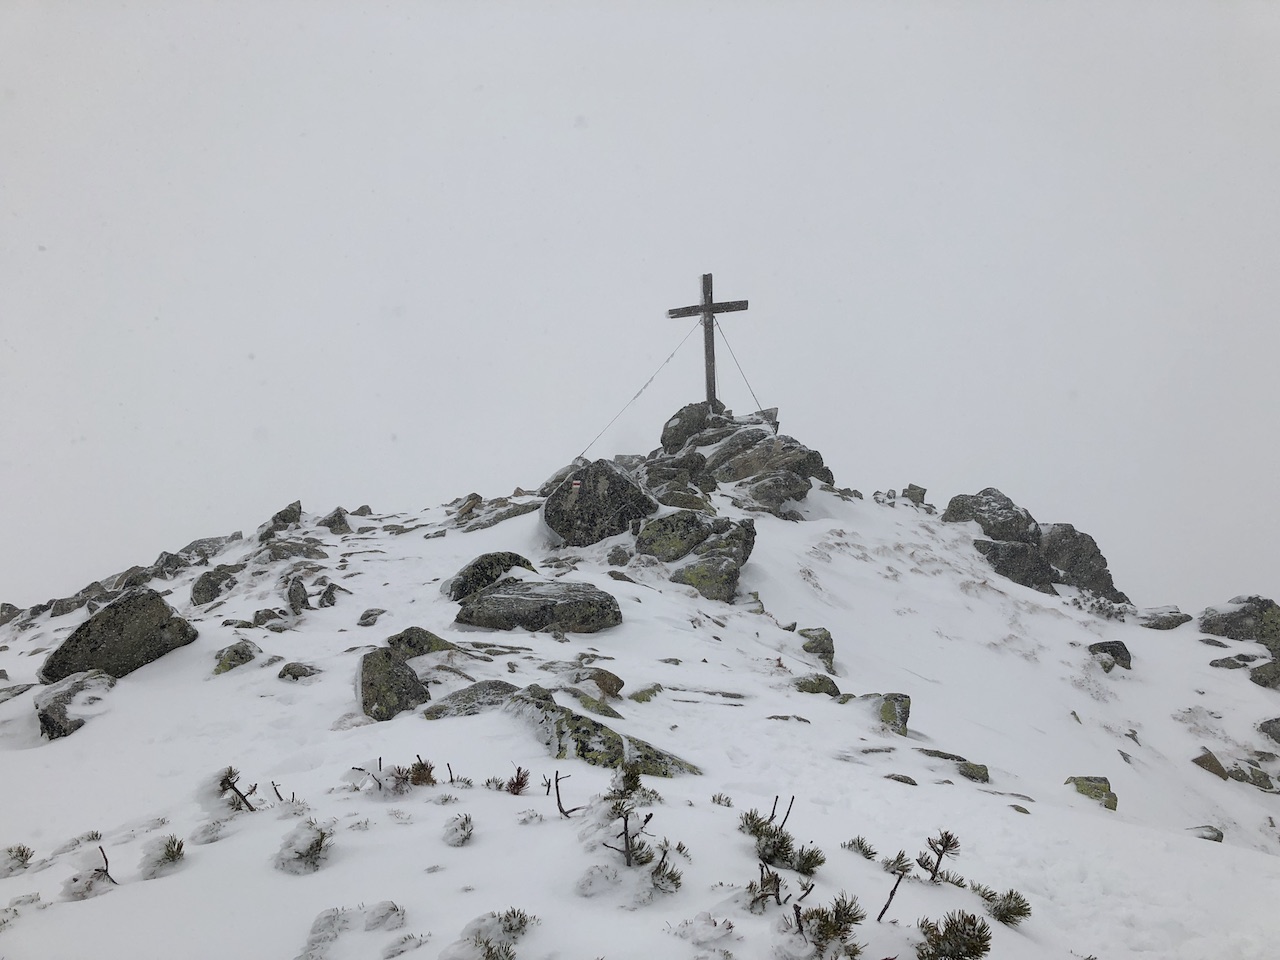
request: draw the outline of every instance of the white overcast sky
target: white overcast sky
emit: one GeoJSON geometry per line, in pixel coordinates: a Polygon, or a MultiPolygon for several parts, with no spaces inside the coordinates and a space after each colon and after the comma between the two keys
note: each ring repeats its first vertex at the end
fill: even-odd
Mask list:
{"type": "MultiPolygon", "coordinates": [[[[919,482],[935,503],[994,484],[1045,521],[1070,522],[1097,537],[1119,585],[1139,603],[1199,608],[1247,591],[1280,596],[1280,524],[1276,513],[1280,246],[1280,4],[1240,2],[517,2],[83,2],[0,0],[0,599],[29,606],[201,536],[251,528],[296,497],[312,512],[367,502],[382,511],[429,507],[475,490],[490,497],[539,482],[578,453],[673,351],[692,323],[664,315],[699,298],[699,274],[713,271],[720,299],[750,299],[750,309],[721,321],[761,403],[780,407],[783,430],[822,451],[840,483],[868,492],[919,482]]],[[[590,454],[651,450],[667,415],[703,394],[696,336],[590,454]]],[[[721,396],[737,411],[755,406],[722,346],[721,396]]]]}

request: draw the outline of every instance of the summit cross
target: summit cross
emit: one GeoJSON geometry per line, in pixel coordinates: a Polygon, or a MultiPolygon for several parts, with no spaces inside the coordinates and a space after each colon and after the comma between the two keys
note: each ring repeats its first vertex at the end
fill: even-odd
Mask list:
{"type": "Polygon", "coordinates": [[[713,412],[717,403],[715,392],[715,349],[714,340],[715,314],[748,310],[748,300],[715,303],[712,291],[712,274],[703,274],[702,279],[702,302],[696,305],[668,310],[668,318],[679,318],[701,315],[703,324],[707,403],[713,412]]]}

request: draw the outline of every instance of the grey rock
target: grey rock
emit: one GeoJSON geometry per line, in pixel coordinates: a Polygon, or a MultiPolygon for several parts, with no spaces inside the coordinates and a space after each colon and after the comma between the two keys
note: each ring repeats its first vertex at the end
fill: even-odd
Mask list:
{"type": "Polygon", "coordinates": [[[284,611],[268,608],[258,610],[254,612],[252,625],[255,627],[260,627],[268,625],[275,621],[284,620],[284,611]]]}
{"type": "Polygon", "coordinates": [[[907,785],[916,786],[918,785],[917,781],[913,778],[907,775],[894,773],[886,774],[884,778],[896,781],[907,785]]]}
{"type": "Polygon", "coordinates": [[[983,783],[989,783],[990,779],[988,767],[984,764],[980,764],[968,761],[963,761],[958,764],[957,769],[959,775],[974,782],[983,783]]]}
{"type": "Polygon", "coordinates": [[[358,687],[363,713],[378,721],[390,720],[402,711],[413,709],[430,700],[430,693],[411,668],[388,648],[378,648],[362,656],[359,670],[358,687]]]}
{"type": "Polygon", "coordinates": [[[245,568],[245,563],[232,565],[220,564],[213,569],[201,574],[191,586],[191,601],[193,605],[203,605],[211,602],[235,587],[237,582],[235,575],[245,568]]]}
{"type": "Polygon", "coordinates": [[[1218,648],[1228,648],[1229,645],[1213,638],[1203,637],[1198,640],[1203,644],[1218,648]]]}
{"type": "Polygon", "coordinates": [[[630,562],[632,555],[630,551],[625,547],[621,545],[616,545],[610,549],[607,558],[607,562],[612,566],[625,566],[630,562]]]}
{"type": "Polygon", "coordinates": [[[1222,842],[1224,838],[1224,834],[1222,830],[1211,825],[1202,825],[1197,827],[1187,828],[1195,837],[1213,842],[1222,842]]]}
{"type": "Polygon", "coordinates": [[[918,506],[922,506],[927,492],[927,489],[910,482],[902,491],[902,497],[918,506]]]}
{"type": "Polygon", "coordinates": [[[37,687],[37,684],[16,684],[0,688],[0,703],[6,702],[19,696],[29,690],[37,687]]]}
{"type": "Polygon", "coordinates": [[[240,640],[217,651],[216,655],[217,661],[213,671],[213,675],[220,675],[252,661],[256,656],[262,652],[260,647],[248,640],[240,640]]]}
{"type": "Polygon", "coordinates": [[[0,627],[17,618],[22,613],[22,609],[11,603],[0,603],[0,627]]]}
{"type": "Polygon", "coordinates": [[[316,560],[328,559],[329,555],[314,542],[306,540],[290,540],[272,539],[263,546],[255,555],[257,559],[270,563],[289,559],[300,558],[316,560]]]}
{"type": "Polygon", "coordinates": [[[1093,537],[1077,530],[1070,524],[1057,524],[1041,525],[1040,551],[1044,558],[1061,573],[1055,580],[1093,593],[1116,603],[1128,603],[1128,597],[1116,588],[1106,560],[1093,537]]]}
{"type": "Polygon", "coordinates": [[[1033,544],[1019,541],[998,541],[974,540],[974,547],[986,557],[996,573],[1015,582],[1047,594],[1056,595],[1056,591],[1052,585],[1056,577],[1055,571],[1033,544]]]}
{"type": "Polygon", "coordinates": [[[669,454],[674,454],[681,450],[691,438],[714,425],[722,425],[726,422],[723,417],[724,405],[718,402],[714,411],[706,401],[687,405],[670,418],[664,426],[661,436],[662,449],[669,454]]]}
{"type": "Polygon", "coordinates": [[[295,577],[290,580],[286,594],[288,603],[292,613],[296,616],[300,615],[302,611],[312,609],[305,585],[300,577],[295,577]]]}
{"type": "Polygon", "coordinates": [[[882,695],[876,693],[868,696],[876,702],[879,719],[889,730],[902,736],[907,735],[911,704],[911,699],[909,695],[901,693],[888,693],[882,695]]]}
{"type": "Polygon", "coordinates": [[[375,625],[379,617],[387,612],[381,608],[368,608],[362,613],[357,622],[357,626],[368,627],[375,625]]]}
{"type": "Polygon", "coordinates": [[[598,460],[575,470],[550,493],[543,506],[543,518],[547,526],[571,546],[586,546],[627,531],[632,521],[650,515],[658,509],[656,502],[621,468],[609,461],[598,460]]]}
{"type": "Polygon", "coordinates": [[[121,677],[181,646],[191,643],[198,635],[196,628],[177,615],[158,593],[145,586],[129,590],[85,621],[46,659],[39,672],[40,682],[51,683],[77,673],[97,669],[115,678],[121,677]]]}
{"type": "Polygon", "coordinates": [[[546,583],[527,581],[502,581],[475,593],[464,599],[456,619],[458,623],[500,630],[520,628],[532,631],[557,630],[565,632],[592,633],[621,623],[622,617],[617,600],[611,595],[588,584],[560,581],[546,583]]]}
{"type": "MultiPolygon", "coordinates": [[[[337,601],[337,593],[341,588],[335,583],[329,583],[325,587],[317,603],[318,608],[327,608],[335,606],[337,601]]],[[[349,592],[344,589],[343,592],[349,592]]]]}
{"type": "Polygon", "coordinates": [[[834,674],[834,641],[828,629],[821,627],[799,629],[798,634],[806,640],[801,646],[804,651],[819,658],[829,674],[834,674]]]}
{"type": "Polygon", "coordinates": [[[351,511],[351,515],[363,517],[367,517],[372,515],[372,510],[370,506],[366,504],[364,504],[351,511]]]}
{"type": "Polygon", "coordinates": [[[1202,748],[1202,754],[1192,759],[1192,763],[1223,780],[1229,779],[1229,775],[1225,767],[1212,751],[1206,748],[1202,748]]]}
{"type": "Polygon", "coordinates": [[[1246,668],[1248,664],[1233,657],[1221,658],[1210,661],[1210,667],[1226,669],[1241,669],[1246,668]]]}
{"type": "Polygon", "coordinates": [[[330,514],[318,521],[317,525],[329,529],[332,534],[339,535],[351,534],[352,530],[346,518],[346,513],[341,507],[337,507],[330,514]]]}
{"type": "Polygon", "coordinates": [[[490,552],[482,555],[472,560],[456,573],[447,583],[447,594],[450,600],[459,601],[481,589],[489,586],[502,578],[514,567],[519,567],[536,573],[536,569],[528,559],[514,552],[490,552]]]}
{"type": "Polygon", "coordinates": [[[519,688],[513,684],[500,680],[488,680],[479,682],[448,695],[433,703],[425,709],[422,715],[425,719],[431,720],[457,716],[469,716],[504,705],[507,701],[519,688]]]}
{"type": "Polygon", "coordinates": [[[787,512],[789,518],[790,511],[784,509],[787,505],[805,499],[812,486],[811,480],[791,470],[771,470],[750,481],[745,487],[747,494],[768,512],[780,516],[787,512]]]}
{"type": "Polygon", "coordinates": [[[196,539],[176,552],[185,558],[205,563],[213,557],[220,553],[232,543],[243,540],[243,535],[239,530],[229,535],[196,539]]]}
{"type": "Polygon", "coordinates": [[[1132,668],[1132,660],[1130,652],[1125,644],[1121,641],[1103,641],[1095,643],[1089,645],[1088,649],[1091,654],[1109,658],[1117,665],[1127,670],[1132,668]]]}
{"type": "Polygon", "coordinates": [[[726,557],[713,556],[691,562],[672,572],[669,579],[675,583],[691,586],[707,599],[730,602],[735,598],[740,577],[741,565],[726,557]]]}
{"type": "Polygon", "coordinates": [[[1191,621],[1193,617],[1180,611],[1176,606],[1165,606],[1163,607],[1147,608],[1137,611],[1135,616],[1140,626],[1155,630],[1170,630],[1191,621]]]}
{"type": "Polygon", "coordinates": [[[260,542],[265,542],[274,538],[278,533],[301,524],[301,501],[295,501],[272,516],[271,520],[258,529],[258,538],[260,542]]]}
{"type": "Polygon", "coordinates": [[[1273,656],[1280,657],[1280,608],[1272,599],[1255,596],[1236,596],[1226,605],[1205,609],[1198,624],[1202,632],[1234,640],[1258,642],[1266,646],[1273,656]]]}
{"type": "Polygon", "coordinates": [[[1280,745],[1280,717],[1261,722],[1258,727],[1259,731],[1276,743],[1280,745]]]}
{"type": "Polygon", "coordinates": [[[410,626],[399,633],[388,638],[386,644],[393,654],[402,660],[406,660],[432,653],[455,651],[459,649],[456,645],[420,627],[410,626]]]}
{"type": "Polygon", "coordinates": [[[34,702],[41,734],[52,740],[69,736],[85,724],[87,720],[101,712],[102,708],[97,706],[115,684],[115,678],[98,668],[68,675],[35,695],[34,702]]]}
{"type": "Polygon", "coordinates": [[[1254,683],[1269,689],[1275,689],[1280,688],[1280,661],[1271,661],[1258,667],[1253,667],[1250,671],[1250,680],[1254,683]]]}
{"type": "Polygon", "coordinates": [[[300,662],[288,662],[283,665],[278,674],[278,678],[284,680],[298,681],[318,674],[322,672],[318,667],[300,662]]]}
{"type": "Polygon", "coordinates": [[[630,737],[624,738],[603,723],[556,704],[550,691],[537,685],[531,685],[510,696],[504,709],[532,725],[538,738],[557,759],[574,756],[590,764],[615,769],[625,761],[632,765],[643,775],[670,777],[680,773],[699,774],[699,770],[693,765],[638,738],[630,737]]]}
{"type": "Polygon", "coordinates": [[[975,495],[958,495],[952,498],[941,518],[942,522],[959,522],[976,521],[987,537],[997,541],[1011,541],[1037,545],[1040,541],[1040,527],[1028,511],[1018,505],[996,488],[986,488],[975,495]]]}
{"type": "Polygon", "coordinates": [[[1076,776],[1067,778],[1064,783],[1073,785],[1078,793],[1101,802],[1107,809],[1116,810],[1118,805],[1118,797],[1112,790],[1108,778],[1097,776],[1076,776]]]}

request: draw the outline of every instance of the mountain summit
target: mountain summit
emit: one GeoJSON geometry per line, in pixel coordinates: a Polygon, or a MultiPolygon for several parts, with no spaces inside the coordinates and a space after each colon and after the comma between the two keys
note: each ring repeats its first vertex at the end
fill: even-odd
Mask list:
{"type": "Polygon", "coordinates": [[[207,538],[34,608],[0,607],[0,957],[369,958],[790,958],[1260,958],[1273,956],[1280,846],[1275,780],[1280,774],[1280,608],[1266,597],[1241,597],[1194,618],[1173,608],[1137,610],[1115,585],[1097,543],[1068,524],[1043,524],[995,488],[956,497],[940,512],[917,485],[866,495],[837,485],[821,454],[779,431],[776,410],[741,416],[701,402],[672,416],[652,453],[570,463],[538,488],[404,512],[285,507],[251,533],[207,538]]]}

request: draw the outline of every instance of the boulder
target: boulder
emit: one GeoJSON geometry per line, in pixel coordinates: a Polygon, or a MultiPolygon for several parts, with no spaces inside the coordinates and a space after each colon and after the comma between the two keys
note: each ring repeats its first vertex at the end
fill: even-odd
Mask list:
{"type": "Polygon", "coordinates": [[[902,491],[902,497],[912,503],[918,506],[923,506],[925,497],[927,493],[927,489],[913,483],[909,483],[902,491]]]}
{"type": "Polygon", "coordinates": [[[550,691],[535,684],[518,691],[509,697],[504,709],[532,725],[538,738],[556,759],[575,756],[590,764],[612,769],[620,767],[624,761],[642,775],[669,777],[679,773],[699,774],[699,770],[693,765],[640,739],[622,736],[602,723],[556,704],[550,691]]]}
{"type": "Polygon", "coordinates": [[[287,602],[294,616],[300,615],[303,610],[312,609],[305,585],[300,577],[293,577],[290,581],[286,593],[287,602]]]}
{"type": "Polygon", "coordinates": [[[625,547],[621,545],[616,545],[609,550],[607,557],[608,564],[612,566],[626,566],[632,558],[633,554],[625,547]]]}
{"type": "Polygon", "coordinates": [[[273,515],[271,520],[258,529],[258,538],[260,542],[265,542],[274,538],[278,533],[299,525],[301,521],[301,501],[295,501],[273,515]]]}
{"type": "Polygon", "coordinates": [[[105,707],[101,705],[105,694],[115,685],[116,679],[99,668],[68,675],[35,695],[34,704],[42,734],[52,740],[69,736],[85,724],[87,720],[104,712],[105,707]]]}
{"type": "Polygon", "coordinates": [[[489,586],[503,577],[512,567],[519,567],[535,573],[535,568],[529,560],[515,552],[492,552],[483,554],[469,562],[444,584],[446,594],[450,600],[459,601],[481,589],[489,586]]]}
{"type": "Polygon", "coordinates": [[[0,604],[0,627],[15,619],[18,615],[22,613],[22,609],[11,603],[5,602],[0,604]]]}
{"type": "MultiPolygon", "coordinates": [[[[1104,658],[1126,670],[1131,669],[1132,661],[1130,652],[1125,644],[1121,641],[1104,641],[1090,644],[1088,649],[1091,654],[1104,658]]],[[[1110,670],[1104,663],[1104,669],[1110,670]]]]}
{"type": "Polygon", "coordinates": [[[1093,537],[1077,530],[1070,524],[1057,524],[1041,525],[1040,553],[1059,573],[1055,581],[1088,591],[1116,603],[1129,603],[1128,597],[1116,588],[1106,560],[1093,537]]]}
{"type": "Polygon", "coordinates": [[[240,541],[244,538],[239,530],[229,535],[201,538],[193,541],[178,551],[178,554],[186,558],[204,563],[221,552],[231,543],[240,541]]]}
{"type": "Polygon", "coordinates": [[[431,720],[457,716],[471,716],[486,710],[502,706],[519,688],[513,684],[500,680],[488,680],[478,682],[448,695],[434,702],[423,711],[422,716],[426,719],[431,720]]]}
{"type": "Polygon", "coordinates": [[[575,470],[550,493],[543,506],[543,518],[547,526],[571,546],[587,546],[628,531],[632,521],[648,516],[658,509],[657,503],[621,468],[610,461],[597,460],[575,470]]]}
{"type": "Polygon", "coordinates": [[[1258,727],[1259,731],[1276,743],[1280,745],[1280,717],[1261,722],[1258,727]]]}
{"type": "Polygon", "coordinates": [[[770,513],[788,519],[795,519],[787,509],[785,505],[805,499],[811,488],[811,480],[791,470],[771,470],[746,483],[745,490],[749,497],[770,513]]]}
{"type": "Polygon", "coordinates": [[[191,590],[191,603],[196,606],[207,604],[235,587],[237,582],[235,575],[245,568],[245,563],[231,565],[218,564],[214,569],[202,573],[193,584],[191,590]]]}
{"type": "Polygon", "coordinates": [[[1280,657],[1280,608],[1272,599],[1256,596],[1237,596],[1225,605],[1207,608],[1200,617],[1199,626],[1202,632],[1235,640],[1258,642],[1267,647],[1274,657],[1280,657]]]}
{"type": "Polygon", "coordinates": [[[85,621],[46,659],[39,672],[40,682],[51,683],[77,673],[97,669],[114,678],[120,678],[175,649],[194,641],[198,635],[196,628],[177,615],[159,594],[145,586],[129,590],[85,621]]]}
{"type": "Polygon", "coordinates": [[[256,656],[262,652],[260,647],[248,640],[241,640],[216,651],[217,663],[213,671],[213,675],[220,675],[252,661],[256,656]]]}
{"type": "Polygon", "coordinates": [[[966,761],[958,763],[957,770],[958,774],[965,778],[978,783],[990,783],[989,770],[987,765],[966,761]]]}
{"type": "Polygon", "coordinates": [[[339,535],[351,534],[352,530],[346,518],[347,514],[341,507],[337,507],[330,514],[318,521],[317,525],[329,529],[332,534],[339,535]]]}
{"type": "Polygon", "coordinates": [[[356,625],[363,627],[369,627],[375,625],[379,617],[387,612],[381,608],[367,608],[360,616],[356,625]]]}
{"type": "Polygon", "coordinates": [[[588,584],[573,582],[502,581],[474,593],[464,599],[456,618],[458,623],[491,629],[504,630],[520,628],[532,631],[557,630],[565,632],[592,633],[621,623],[622,617],[617,600],[611,595],[588,584]]]}
{"type": "Polygon", "coordinates": [[[793,684],[796,690],[802,693],[813,694],[823,694],[833,697],[838,697],[841,693],[838,687],[832,679],[825,674],[813,674],[808,676],[795,678],[793,684]]]}
{"type": "Polygon", "coordinates": [[[1077,776],[1068,778],[1064,783],[1073,785],[1078,793],[1100,802],[1109,810],[1116,810],[1118,805],[1118,799],[1116,794],[1112,792],[1108,778],[1092,776],[1077,776]]]}
{"type": "Polygon", "coordinates": [[[660,442],[663,450],[670,455],[680,451],[691,438],[712,426],[722,426],[726,421],[723,415],[725,406],[717,401],[714,411],[706,401],[686,405],[668,420],[662,431],[660,442]]]}
{"type": "Polygon", "coordinates": [[[318,674],[323,671],[314,666],[300,662],[288,662],[283,665],[278,674],[278,678],[284,680],[298,681],[318,674]]]}
{"type": "Polygon", "coordinates": [[[1020,541],[1000,541],[974,540],[974,547],[987,558],[996,573],[1024,586],[1052,595],[1057,593],[1052,584],[1056,578],[1055,571],[1033,544],[1020,541]]]}
{"type": "Polygon", "coordinates": [[[740,577],[741,565],[725,557],[713,556],[694,561],[672,572],[669,578],[672,582],[691,586],[706,599],[730,602],[735,598],[740,577]]]}
{"type": "Polygon", "coordinates": [[[776,425],[750,424],[742,426],[707,458],[706,471],[720,482],[733,482],[778,471],[788,471],[804,478],[813,477],[827,483],[834,483],[834,478],[819,452],[806,447],[792,437],[776,434],[776,425]]]}
{"type": "Polygon", "coordinates": [[[642,526],[636,540],[636,553],[653,556],[666,563],[683,558],[704,542],[712,534],[712,526],[704,515],[691,510],[680,510],[675,513],[645,522],[642,526]]]}
{"type": "Polygon", "coordinates": [[[329,555],[318,546],[318,541],[311,539],[296,540],[286,539],[270,539],[255,555],[256,559],[268,563],[297,558],[317,560],[329,559],[329,555]]]}
{"type": "Polygon", "coordinates": [[[799,635],[806,639],[801,648],[806,652],[817,657],[823,664],[828,674],[834,674],[834,641],[828,629],[821,627],[814,628],[803,628],[798,631],[799,635]]]}
{"type": "Polygon", "coordinates": [[[412,658],[432,653],[453,651],[459,649],[456,645],[420,627],[412,626],[386,639],[387,647],[398,658],[406,661],[412,658]]]}
{"type": "Polygon", "coordinates": [[[1271,689],[1280,689],[1280,661],[1273,660],[1265,664],[1250,669],[1250,680],[1256,684],[1271,689]]]}
{"type": "Polygon", "coordinates": [[[1180,611],[1177,606],[1169,606],[1146,608],[1137,611],[1135,617],[1140,626],[1156,630],[1171,630],[1191,621],[1193,617],[1180,611]]]}
{"type": "Polygon", "coordinates": [[[365,654],[361,659],[357,683],[363,713],[378,721],[390,720],[402,711],[413,709],[430,700],[430,693],[411,668],[388,648],[382,647],[365,654]]]}
{"type": "Polygon", "coordinates": [[[327,608],[335,606],[337,601],[337,593],[341,590],[344,592],[351,592],[340,587],[335,583],[329,583],[325,587],[317,603],[318,608],[327,608]]]}
{"type": "Polygon", "coordinates": [[[986,537],[998,541],[1010,541],[1038,545],[1040,540],[1040,527],[1026,509],[1019,506],[996,488],[986,488],[975,495],[958,495],[952,498],[941,518],[942,522],[961,522],[974,521],[978,523],[986,537]]]}

